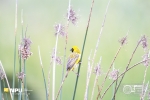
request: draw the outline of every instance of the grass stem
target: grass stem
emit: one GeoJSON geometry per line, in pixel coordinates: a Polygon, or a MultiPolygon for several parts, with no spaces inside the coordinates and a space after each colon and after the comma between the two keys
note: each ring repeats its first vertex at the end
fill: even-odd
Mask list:
{"type": "Polygon", "coordinates": [[[98,69],[96,73],[95,80],[94,79],[94,84],[91,97],[91,100],[93,100],[94,92],[96,85],[98,81],[98,77],[100,73],[99,73],[101,61],[102,58],[100,56],[100,59],[98,69]]]}
{"type": "Polygon", "coordinates": [[[0,100],[2,100],[2,90],[1,92],[2,88],[1,90],[2,85],[1,84],[1,78],[0,80],[0,100]]]}
{"type": "MultiPolygon", "coordinates": [[[[90,12],[87,26],[85,35],[82,49],[81,57],[81,61],[82,63],[83,52],[84,54],[84,49],[86,41],[86,39],[87,35],[90,22],[90,20],[91,16],[94,3],[94,0],[92,0],[92,2],[90,12]]],[[[78,81],[79,76],[77,75],[75,86],[73,95],[73,99],[72,100],[76,99],[75,98],[76,92],[78,81]]],[[[78,71],[78,75],[80,73],[80,69],[81,63],[79,63],[78,71]]]]}
{"type": "Polygon", "coordinates": [[[67,71],[65,77],[63,79],[58,92],[55,100],[57,100],[58,97],[62,88],[64,82],[68,75],[70,71],[67,71]]]}
{"type": "Polygon", "coordinates": [[[106,82],[106,80],[110,71],[112,66],[113,66],[114,62],[116,59],[122,47],[123,46],[120,46],[112,62],[107,72],[103,82],[102,83],[102,84],[98,93],[97,100],[101,92],[105,82],[106,82]]]}
{"type": "MultiPolygon", "coordinates": [[[[130,58],[125,70],[127,70],[130,64],[135,53],[137,49],[141,42],[141,39],[140,39],[137,44],[130,58]]],[[[122,81],[125,75],[126,74],[124,74],[121,79],[120,82],[119,82],[115,92],[114,95],[117,93],[118,89],[119,88],[122,81]]]]}
{"type": "MultiPolygon", "coordinates": [[[[0,60],[0,65],[2,68],[2,70],[4,73],[7,84],[7,85],[9,89],[10,90],[10,87],[6,74],[2,64],[0,60]]],[[[12,100],[13,100],[13,97],[11,91],[10,91],[9,91],[11,99],[12,100]]]]}
{"type": "MultiPolygon", "coordinates": [[[[16,66],[16,40],[17,26],[17,8],[18,4],[17,6],[17,0],[16,0],[16,4],[15,13],[15,35],[14,48],[14,63],[13,76],[13,84],[12,88],[15,88],[15,76],[16,72],[15,74],[16,66]]],[[[13,94],[12,97],[13,95],[12,99],[14,100],[14,92],[13,94]]]]}
{"type": "MultiPolygon", "coordinates": [[[[144,100],[144,96],[145,92],[144,93],[145,88],[144,83],[145,85],[145,80],[148,68],[148,67],[147,65],[144,73],[144,77],[142,87],[142,93],[140,99],[140,100],[144,100]]],[[[148,57],[150,56],[150,52],[149,50],[148,57]]]]}
{"type": "MultiPolygon", "coordinates": [[[[66,35],[65,46],[64,55],[63,64],[62,75],[61,84],[63,80],[65,66],[66,56],[67,43],[68,39],[68,33],[69,23],[70,9],[71,5],[70,7],[71,0],[69,0],[68,9],[68,13],[67,20],[68,18],[67,22],[66,31],[66,35]]],[[[60,100],[61,100],[62,96],[62,88],[60,91],[60,100]]]]}
{"type": "Polygon", "coordinates": [[[61,27],[59,23],[59,29],[58,27],[57,33],[56,40],[54,53],[53,64],[53,77],[52,82],[53,80],[52,85],[52,100],[56,99],[55,98],[55,79],[56,65],[56,55],[57,51],[58,39],[60,28],[61,27]]]}
{"type": "Polygon", "coordinates": [[[91,52],[88,58],[88,63],[87,74],[86,87],[84,98],[84,100],[87,100],[88,99],[88,95],[89,85],[90,78],[92,70],[91,63],[91,59],[92,49],[91,52]]]}
{"type": "MultiPolygon", "coordinates": [[[[147,60],[141,61],[133,65],[129,68],[123,72],[119,75],[118,75],[117,79],[112,82],[106,89],[101,97],[101,100],[102,100],[106,93],[110,88],[113,84],[115,81],[116,83],[116,80],[120,78],[122,76],[127,72],[138,65],[141,64],[146,61],[149,60],[150,60],[150,59],[147,59],[147,60]]],[[[113,99],[112,98],[112,100],[113,100],[113,99]]]]}
{"type": "Polygon", "coordinates": [[[40,63],[42,70],[43,77],[44,81],[45,88],[46,96],[46,100],[48,100],[48,96],[46,83],[44,72],[43,67],[41,56],[40,51],[40,47],[38,45],[38,49],[39,55],[40,63]]]}
{"type": "MultiPolygon", "coordinates": [[[[24,78],[24,88],[25,92],[24,99],[27,100],[27,85],[26,80],[26,76],[24,78]]],[[[26,75],[26,60],[24,60],[24,74],[26,75]]]]}

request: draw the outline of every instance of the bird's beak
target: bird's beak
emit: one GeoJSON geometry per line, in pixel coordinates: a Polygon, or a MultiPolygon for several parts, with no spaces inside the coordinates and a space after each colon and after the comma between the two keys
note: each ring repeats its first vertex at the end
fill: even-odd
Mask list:
{"type": "Polygon", "coordinates": [[[70,50],[72,53],[74,51],[72,47],[70,50]]]}

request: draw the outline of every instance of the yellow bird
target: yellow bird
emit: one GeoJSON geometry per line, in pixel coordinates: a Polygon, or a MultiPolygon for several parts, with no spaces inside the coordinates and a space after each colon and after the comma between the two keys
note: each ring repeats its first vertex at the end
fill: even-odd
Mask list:
{"type": "Polygon", "coordinates": [[[67,65],[67,71],[68,71],[72,70],[72,72],[80,61],[80,59],[81,55],[80,50],[77,46],[73,46],[70,51],[72,52],[68,58],[67,65]]]}
{"type": "Polygon", "coordinates": [[[68,74],[70,71],[71,69],[73,72],[74,69],[80,61],[80,57],[81,55],[80,50],[77,46],[73,46],[70,51],[72,52],[68,58],[67,65],[67,69],[66,74],[63,79],[62,82],[61,86],[60,87],[55,100],[57,100],[59,94],[62,88],[62,86],[64,82],[68,75],[68,74]]]}

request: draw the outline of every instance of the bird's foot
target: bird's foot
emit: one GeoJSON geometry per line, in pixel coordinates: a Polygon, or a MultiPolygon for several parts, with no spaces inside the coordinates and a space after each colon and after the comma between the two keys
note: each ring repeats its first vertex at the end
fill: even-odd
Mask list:
{"type": "Polygon", "coordinates": [[[75,70],[71,70],[78,76],[79,76],[79,74],[75,72],[73,71],[75,70]]]}

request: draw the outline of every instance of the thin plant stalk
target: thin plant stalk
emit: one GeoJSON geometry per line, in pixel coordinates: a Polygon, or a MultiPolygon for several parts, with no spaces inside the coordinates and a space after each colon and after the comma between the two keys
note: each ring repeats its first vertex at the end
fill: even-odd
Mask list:
{"type": "MultiPolygon", "coordinates": [[[[107,5],[105,14],[104,19],[102,23],[102,24],[99,35],[98,39],[94,53],[91,66],[92,67],[94,63],[94,61],[98,47],[100,40],[101,34],[102,34],[105,22],[108,9],[110,2],[110,0],[109,0],[108,5],[107,5]]],[[[92,8],[93,8],[94,0],[92,2],[91,9],[89,17],[89,19],[88,23],[85,37],[82,51],[81,60],[82,62],[82,59],[84,48],[85,43],[88,30],[90,20],[91,16],[92,8]]],[[[80,71],[80,65],[82,64],[79,64],[79,66],[78,71],[80,71]]],[[[76,91],[76,85],[75,87],[75,93],[76,91]]],[[[76,83],[78,79],[78,75],[77,78],[76,83]]],[[[80,72],[78,72],[78,73],[79,73],[80,72]]],[[[74,100],[74,99],[73,98],[73,100],[74,100]]]]}
{"type": "MultiPolygon", "coordinates": [[[[64,73],[65,69],[65,65],[66,55],[67,43],[67,33],[66,35],[66,40],[64,53],[63,66],[62,73],[62,77],[61,82],[62,84],[64,73]]],[[[60,91],[60,100],[61,100],[62,96],[62,88],[60,91]]]]}
{"type": "MultiPolygon", "coordinates": [[[[21,72],[21,54],[20,52],[19,64],[19,72],[21,72]]],[[[21,90],[22,89],[21,84],[21,80],[18,80],[18,84],[19,82],[18,86],[21,90]]],[[[22,97],[21,93],[19,93],[18,98],[18,100],[21,100],[21,95],[22,97]]]]}
{"type": "MultiPolygon", "coordinates": [[[[125,43],[126,40],[125,37],[126,39],[129,32],[129,31],[128,29],[127,35],[123,38],[123,42],[121,42],[121,44],[118,50],[117,51],[117,52],[111,64],[110,65],[110,66],[106,75],[102,84],[98,95],[101,93],[103,86],[106,81],[107,78],[112,66],[113,66],[113,70],[114,68],[114,63],[122,47],[125,43]]],[[[114,94],[116,90],[117,86],[116,86],[115,85],[114,93],[113,94],[115,98],[115,94],[114,94]]],[[[117,81],[116,80],[116,85],[117,85],[117,81]]],[[[98,99],[98,98],[97,97],[97,99],[98,99]]]]}
{"type": "Polygon", "coordinates": [[[42,70],[43,77],[44,81],[45,88],[46,96],[46,100],[48,100],[48,96],[46,83],[44,72],[43,67],[41,56],[40,51],[40,47],[38,46],[39,55],[40,63],[42,70]]]}
{"type": "MultiPolygon", "coordinates": [[[[115,54],[113,61],[112,59],[112,63],[111,63],[109,68],[107,72],[103,82],[102,83],[101,88],[99,90],[97,98],[98,100],[98,96],[99,97],[105,82],[106,82],[106,80],[110,71],[112,66],[113,66],[116,59],[122,47],[126,42],[126,39],[129,32],[129,29],[127,33],[127,34],[123,39],[123,41],[122,41],[120,46],[118,50],[117,51],[116,56],[115,54]]],[[[99,88],[99,87],[98,86],[98,88],[99,88]]],[[[113,92],[113,94],[114,94],[114,93],[113,92]]]]}
{"type": "MultiPolygon", "coordinates": [[[[140,39],[135,48],[132,54],[126,67],[126,71],[127,70],[130,64],[135,53],[137,49],[141,42],[141,39],[140,39]]],[[[117,87],[115,93],[116,94],[121,83],[125,75],[126,74],[124,74],[121,79],[120,82],[119,82],[117,87]]]]}
{"type": "Polygon", "coordinates": [[[54,55],[53,62],[53,77],[52,81],[53,79],[52,88],[52,100],[56,99],[55,98],[55,76],[56,62],[56,55],[58,42],[58,38],[60,29],[60,23],[59,26],[57,33],[55,47],[54,55]]]}
{"type": "Polygon", "coordinates": [[[55,100],[57,100],[58,97],[62,88],[64,82],[68,75],[70,71],[67,71],[65,77],[63,79],[58,92],[56,96],[55,100]]]}
{"type": "MultiPolygon", "coordinates": [[[[91,97],[91,100],[93,100],[94,92],[96,85],[98,81],[99,71],[97,71],[96,74],[95,81],[94,79],[94,84],[91,97]]],[[[101,56],[100,59],[99,64],[101,64],[101,56]]],[[[100,70],[100,66],[98,66],[98,70],[100,70]]]]}
{"type": "MultiPolygon", "coordinates": [[[[61,82],[62,84],[64,73],[65,69],[65,65],[66,53],[66,47],[65,45],[64,57],[63,63],[62,76],[61,82]]],[[[62,99],[62,88],[60,91],[60,100],[62,99]]]]}
{"type": "Polygon", "coordinates": [[[141,92],[143,92],[142,97],[140,100],[144,100],[145,95],[147,91],[149,83],[149,80],[146,86],[146,89],[144,86],[144,91],[141,92]]]}
{"type": "MultiPolygon", "coordinates": [[[[21,18],[22,30],[22,40],[23,38],[23,10],[22,8],[21,14],[21,18]]],[[[19,62],[19,72],[21,72],[21,64],[22,66],[21,62],[22,64],[21,57],[21,53],[20,53],[19,62]]],[[[18,80],[18,84],[19,82],[18,86],[21,90],[22,88],[21,84],[22,86],[21,81],[21,80],[18,80]]],[[[23,93],[19,93],[18,98],[18,100],[21,100],[22,94],[23,93]]],[[[20,52],[21,52],[22,51],[18,51],[20,52]]]]}
{"type": "MultiPolygon", "coordinates": [[[[14,48],[14,63],[13,76],[13,84],[12,88],[16,87],[15,86],[15,77],[16,63],[16,40],[17,26],[17,0],[16,0],[16,4],[15,13],[15,35],[14,48]]],[[[14,100],[14,92],[13,94],[13,100],[14,100]]]]}
{"type": "Polygon", "coordinates": [[[16,37],[17,29],[17,10],[18,4],[18,0],[16,0],[16,4],[15,13],[15,35],[16,37]]]}
{"type": "MultiPolygon", "coordinates": [[[[115,92],[117,88],[118,80],[118,78],[117,78],[116,83],[114,87],[113,96],[113,100],[115,100],[116,95],[115,92]]],[[[117,77],[118,77],[119,72],[118,74],[117,72],[117,77]]]]}
{"type": "MultiPolygon", "coordinates": [[[[21,71],[21,64],[22,66],[21,62],[22,63],[21,57],[21,53],[20,53],[19,62],[19,74],[21,71]]],[[[22,88],[22,86],[20,78],[18,81],[18,86],[21,90],[22,88]]],[[[23,93],[19,93],[18,98],[18,100],[21,100],[22,94],[23,93]]],[[[22,51],[18,51],[20,52],[21,52],[22,51]]]]}
{"type": "MultiPolygon", "coordinates": [[[[112,97],[115,97],[115,95],[114,95],[117,83],[117,79],[116,81],[116,84],[113,84],[112,89],[112,95],[113,93],[112,97]]],[[[113,64],[113,70],[115,70],[114,63],[113,64]]],[[[118,74],[117,72],[117,76],[118,78],[118,74]]],[[[113,99],[115,100],[115,98],[113,99]]],[[[101,98],[101,100],[102,100],[102,99],[101,98]]]]}
{"type": "MultiPolygon", "coordinates": [[[[21,86],[20,84],[22,91],[21,95],[22,93],[23,95],[24,87],[24,80],[22,80],[21,82],[21,86]]],[[[19,96],[19,100],[24,100],[24,96],[19,96]],[[21,98],[20,99],[20,97],[21,97],[21,98]]]]}
{"type": "MultiPolygon", "coordinates": [[[[25,92],[24,99],[25,100],[27,100],[27,96],[28,98],[27,93],[27,89],[26,76],[24,78],[23,87],[25,92]]],[[[23,62],[23,69],[25,76],[26,74],[26,59],[24,59],[23,62]]],[[[22,32],[22,38],[25,37],[26,39],[27,28],[26,26],[26,30],[24,35],[22,32]]],[[[21,24],[23,25],[23,23],[21,24]]],[[[22,26],[22,27],[23,27],[24,26],[22,26]]],[[[22,31],[23,33],[23,30],[22,31]]]]}
{"type": "MultiPolygon", "coordinates": [[[[81,60],[80,60],[82,63],[83,52],[84,54],[84,49],[86,41],[86,39],[87,35],[90,22],[90,20],[91,16],[94,3],[94,0],[92,0],[92,2],[90,12],[87,26],[85,35],[83,44],[81,56],[81,60]]],[[[78,75],[77,76],[75,86],[73,95],[73,99],[72,100],[76,99],[75,98],[76,92],[78,81],[78,75]]],[[[80,69],[81,63],[79,63],[78,72],[77,73],[79,74],[80,73],[80,69]]]]}
{"type": "MultiPolygon", "coordinates": [[[[65,64],[66,57],[66,53],[67,45],[68,36],[68,32],[66,32],[66,38],[65,42],[66,40],[65,45],[64,56],[63,63],[63,67],[62,74],[62,78],[61,83],[63,80],[64,73],[65,67],[66,62],[65,64]]],[[[60,100],[61,100],[62,94],[62,88],[60,91],[60,100]]],[[[67,28],[65,29],[68,29],[69,25],[69,21],[67,21],[67,28]]]]}
{"type": "MultiPolygon", "coordinates": [[[[7,84],[7,85],[9,89],[10,90],[10,87],[6,74],[2,64],[0,60],[0,64],[2,68],[2,70],[4,73],[7,84]]],[[[11,91],[10,92],[9,90],[10,94],[11,100],[13,100],[13,97],[11,91]]]]}
{"type": "Polygon", "coordinates": [[[88,62],[87,75],[86,88],[84,98],[84,100],[87,100],[88,96],[88,89],[90,77],[92,69],[91,64],[91,56],[92,50],[88,58],[88,62]]]}
{"type": "Polygon", "coordinates": [[[0,100],[2,100],[2,95],[1,86],[2,88],[1,83],[1,78],[0,80],[0,100]]]}
{"type": "Polygon", "coordinates": [[[145,88],[144,83],[145,85],[145,80],[147,72],[148,67],[147,65],[144,73],[144,77],[142,87],[142,93],[140,99],[140,100],[144,100],[144,94],[145,88]]]}
{"type": "Polygon", "coordinates": [[[101,92],[105,82],[106,82],[106,80],[110,71],[112,66],[113,66],[114,62],[116,59],[122,47],[123,46],[120,46],[112,62],[107,72],[103,82],[99,91],[97,98],[97,100],[101,92]]]}
{"type": "MultiPolygon", "coordinates": [[[[15,85],[15,75],[16,71],[15,73],[16,65],[16,37],[15,35],[15,40],[14,53],[14,63],[13,76],[13,86],[12,86],[14,89],[15,85]]],[[[14,92],[13,94],[13,100],[14,100],[14,92]]]]}
{"type": "Polygon", "coordinates": [[[48,99],[50,94],[50,92],[49,94],[50,84],[50,80],[51,68],[52,60],[51,58],[50,65],[50,66],[48,74],[48,86],[47,90],[48,94],[48,99]]]}
{"type": "MultiPolygon", "coordinates": [[[[25,92],[24,99],[27,100],[27,85],[26,80],[26,76],[24,78],[24,88],[25,92]]],[[[26,60],[24,60],[24,74],[26,75],[26,60]]]]}
{"type": "Polygon", "coordinates": [[[23,10],[22,8],[21,14],[21,18],[22,30],[22,39],[24,35],[23,34],[23,10]]]}
{"type": "Polygon", "coordinates": [[[127,72],[138,65],[141,64],[146,61],[149,60],[150,60],[150,59],[147,59],[147,60],[141,61],[135,64],[123,72],[119,75],[118,75],[117,79],[112,82],[106,89],[101,97],[102,100],[103,98],[104,97],[106,93],[110,88],[113,84],[115,81],[116,83],[116,80],[120,78],[122,76],[127,72]]]}
{"type": "MultiPolygon", "coordinates": [[[[115,89],[115,85],[113,83],[112,90],[112,98],[114,95],[115,89]]],[[[114,100],[115,100],[115,99],[114,98],[114,100]]]]}
{"type": "Polygon", "coordinates": [[[69,23],[70,10],[71,5],[69,4],[71,4],[71,0],[69,0],[68,12],[68,16],[67,17],[69,23]]]}
{"type": "MultiPolygon", "coordinates": [[[[144,73],[144,77],[142,87],[142,92],[140,100],[144,100],[144,88],[146,87],[144,87],[146,76],[148,68],[148,67],[147,65],[144,73]]],[[[150,50],[148,56],[148,58],[150,54],[150,50]]]]}
{"type": "Polygon", "coordinates": [[[107,72],[103,82],[102,83],[101,88],[98,90],[100,90],[97,97],[98,100],[98,96],[99,97],[105,82],[106,82],[106,80],[111,69],[111,68],[113,65],[122,47],[125,43],[126,41],[127,36],[129,32],[129,29],[127,33],[127,34],[123,39],[123,41],[122,41],[120,46],[113,60],[112,59],[112,63],[111,63],[109,68],[107,72]]]}
{"type": "MultiPolygon", "coordinates": [[[[113,93],[112,98],[114,96],[115,90],[115,85],[113,83],[112,90],[112,95],[113,93]]],[[[115,69],[114,64],[113,62],[113,71],[115,69]]]]}
{"type": "MultiPolygon", "coordinates": [[[[62,84],[64,73],[65,68],[66,54],[67,45],[68,37],[68,32],[69,22],[70,10],[71,4],[70,6],[71,0],[69,0],[68,13],[67,20],[68,18],[67,22],[66,31],[66,36],[65,45],[64,56],[63,63],[62,76],[61,82],[62,84]]],[[[60,100],[62,99],[62,88],[60,91],[60,100]]]]}
{"type": "MultiPolygon", "coordinates": [[[[26,76],[24,78],[24,85],[23,83],[24,87],[23,85],[25,91],[24,100],[27,100],[27,96],[28,98],[27,93],[27,89],[26,76]]],[[[24,59],[23,62],[24,66],[23,67],[24,74],[26,75],[26,59],[24,59]]],[[[27,26],[26,29],[25,36],[24,36],[26,39],[27,26]]]]}
{"type": "MultiPolygon", "coordinates": [[[[65,47],[64,56],[63,63],[62,76],[61,82],[62,84],[64,73],[65,69],[65,65],[66,53],[66,48],[67,44],[66,42],[65,47]]],[[[60,100],[62,99],[62,88],[60,91],[60,100]]]]}

